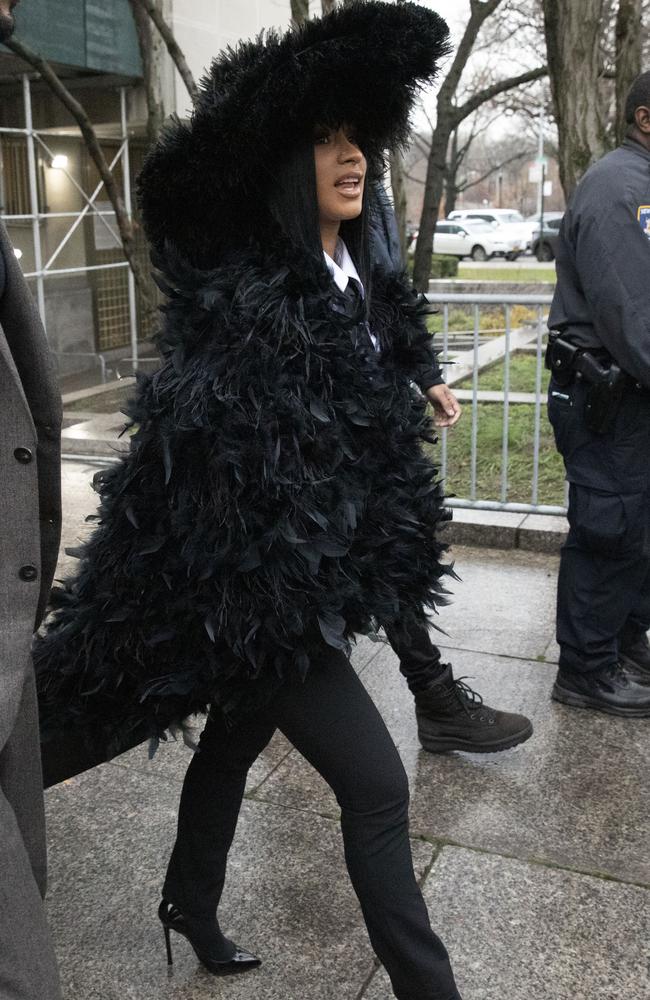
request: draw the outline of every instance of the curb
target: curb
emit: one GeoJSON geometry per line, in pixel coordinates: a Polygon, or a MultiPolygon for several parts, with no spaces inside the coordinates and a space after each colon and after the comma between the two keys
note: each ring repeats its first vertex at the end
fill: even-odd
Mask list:
{"type": "Polygon", "coordinates": [[[454,507],[453,519],[442,528],[442,538],[451,544],[475,547],[485,547],[508,550],[516,549],[529,552],[558,555],[568,533],[568,521],[562,516],[478,510],[454,507]]]}

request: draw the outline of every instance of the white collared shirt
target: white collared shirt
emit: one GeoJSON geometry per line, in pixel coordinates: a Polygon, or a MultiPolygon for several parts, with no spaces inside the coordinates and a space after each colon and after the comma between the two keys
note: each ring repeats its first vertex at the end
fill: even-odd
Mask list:
{"type": "MultiPolygon", "coordinates": [[[[335,283],[341,292],[345,292],[351,278],[356,279],[363,299],[365,295],[365,291],[354,262],[343,240],[339,236],[337,240],[334,258],[330,257],[324,250],[323,252],[326,264],[335,283]]],[[[368,329],[368,334],[376,350],[379,350],[379,342],[368,329]]]]}

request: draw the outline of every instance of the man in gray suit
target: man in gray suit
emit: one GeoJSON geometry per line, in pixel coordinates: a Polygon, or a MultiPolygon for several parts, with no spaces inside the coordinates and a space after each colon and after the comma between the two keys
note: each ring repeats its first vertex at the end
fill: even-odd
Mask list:
{"type": "MultiPolygon", "coordinates": [[[[42,903],[46,882],[45,829],[37,710],[33,669],[30,654],[32,634],[44,613],[57,560],[60,532],[60,445],[61,403],[52,362],[39,316],[21,273],[4,227],[0,222],[0,997],[4,1000],[60,1000],[58,976],[42,903]]],[[[13,29],[12,11],[17,0],[0,0],[0,41],[8,38],[13,29]]]]}

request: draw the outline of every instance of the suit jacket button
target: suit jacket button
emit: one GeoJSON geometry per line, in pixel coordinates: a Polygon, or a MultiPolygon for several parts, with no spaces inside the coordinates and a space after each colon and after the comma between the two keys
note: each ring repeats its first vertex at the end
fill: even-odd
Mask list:
{"type": "Polygon", "coordinates": [[[29,565],[22,566],[19,571],[19,575],[20,579],[26,582],[32,582],[36,580],[38,576],[38,571],[36,567],[28,564],[29,565]]]}
{"type": "Polygon", "coordinates": [[[27,464],[31,462],[33,457],[32,451],[28,448],[24,447],[17,447],[14,451],[14,456],[18,462],[23,464],[27,464]]]}

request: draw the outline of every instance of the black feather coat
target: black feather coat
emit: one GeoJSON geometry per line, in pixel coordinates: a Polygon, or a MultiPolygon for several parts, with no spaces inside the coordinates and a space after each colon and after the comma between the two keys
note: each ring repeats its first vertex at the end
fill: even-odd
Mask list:
{"type": "MultiPolygon", "coordinates": [[[[443,516],[441,487],[421,445],[433,439],[424,401],[412,382],[435,365],[431,339],[423,322],[423,306],[403,277],[374,273],[369,323],[382,351],[373,350],[361,315],[349,315],[322,261],[308,260],[269,228],[211,269],[200,268],[181,238],[157,242],[152,199],[144,214],[159,255],[167,298],[161,337],[162,365],[153,375],[141,376],[131,409],[131,450],[120,462],[95,478],[101,498],[98,527],[80,553],[79,571],[56,595],[56,609],[34,651],[44,736],[74,725],[98,741],[119,747],[134,730],[156,736],[214,702],[233,717],[264,702],[285,675],[309,670],[310,640],[316,630],[331,647],[348,650],[350,637],[384,624],[423,622],[427,610],[444,601],[445,567],[436,530],[443,516]]],[[[144,178],[161,175],[170,141],[166,135],[154,154],[144,178]]],[[[166,192],[176,183],[173,151],[166,192]]]]}

